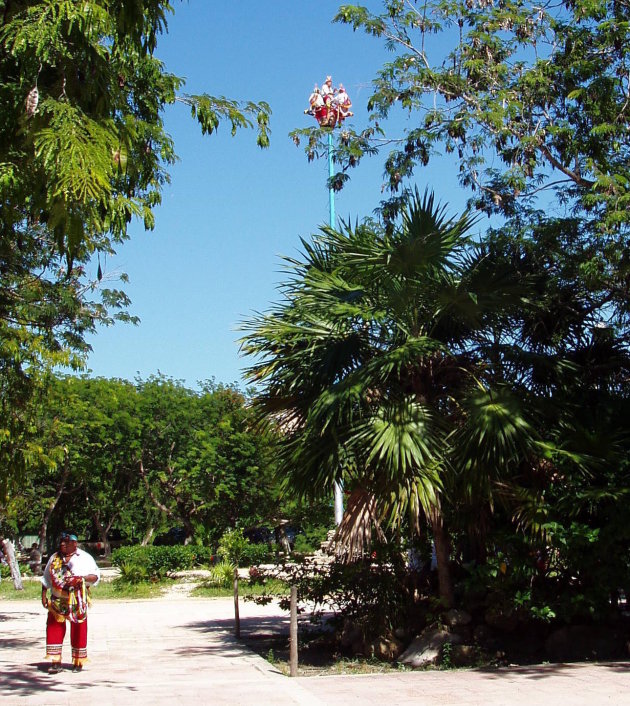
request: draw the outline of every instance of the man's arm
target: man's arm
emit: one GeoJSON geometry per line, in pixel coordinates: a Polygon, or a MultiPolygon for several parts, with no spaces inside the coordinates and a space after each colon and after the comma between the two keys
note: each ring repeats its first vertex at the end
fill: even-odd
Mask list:
{"type": "Polygon", "coordinates": [[[79,574],[82,575],[87,585],[97,585],[100,579],[100,571],[93,557],[88,553],[83,550],[80,553],[80,558],[81,560],[79,574]]]}
{"type": "Polygon", "coordinates": [[[50,569],[54,555],[54,553],[49,559],[44,570],[44,572],[40,580],[42,587],[41,601],[44,608],[48,608],[48,603],[47,590],[52,587],[52,583],[50,569]]]}

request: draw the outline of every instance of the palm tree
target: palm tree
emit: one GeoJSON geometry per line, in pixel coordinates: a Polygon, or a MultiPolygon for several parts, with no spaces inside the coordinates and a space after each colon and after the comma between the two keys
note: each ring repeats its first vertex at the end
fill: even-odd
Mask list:
{"type": "Polygon", "coordinates": [[[352,491],[338,535],[350,555],[364,549],[374,526],[400,526],[406,517],[416,532],[428,520],[435,544],[441,600],[448,606],[453,605],[453,588],[449,567],[450,545],[444,510],[456,493],[474,503],[488,503],[494,481],[530,452],[536,436],[513,393],[501,381],[492,358],[498,329],[509,327],[510,310],[521,301],[523,291],[505,271],[487,266],[487,254],[469,235],[473,222],[469,213],[451,219],[431,195],[414,193],[398,227],[382,227],[372,221],[336,230],[325,226],[311,242],[303,241],[303,260],[286,259],[288,274],[283,303],[246,323],[242,350],[258,359],[248,370],[249,379],[259,385],[254,404],[261,419],[281,426],[285,434],[281,450],[286,483],[300,493],[316,497],[330,493],[336,480],[352,491]]]}

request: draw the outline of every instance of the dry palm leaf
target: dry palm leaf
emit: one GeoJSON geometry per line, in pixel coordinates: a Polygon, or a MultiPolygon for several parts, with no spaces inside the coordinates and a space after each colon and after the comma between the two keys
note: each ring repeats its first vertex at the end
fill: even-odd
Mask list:
{"type": "Polygon", "coordinates": [[[379,540],[385,542],[386,538],[381,528],[377,512],[377,502],[375,496],[361,487],[352,491],[347,500],[347,506],[340,524],[335,535],[333,542],[334,554],[340,559],[347,562],[353,561],[365,555],[370,550],[374,530],[379,540]]]}

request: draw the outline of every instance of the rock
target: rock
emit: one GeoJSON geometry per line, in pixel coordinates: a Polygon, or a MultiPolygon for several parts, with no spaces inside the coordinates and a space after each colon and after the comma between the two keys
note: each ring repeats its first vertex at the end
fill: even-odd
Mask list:
{"type": "Polygon", "coordinates": [[[486,623],[490,626],[504,632],[511,632],[515,630],[518,624],[518,616],[513,607],[506,604],[496,604],[491,606],[486,610],[484,618],[486,623]]]}
{"type": "Polygon", "coordinates": [[[378,638],[366,644],[364,652],[368,656],[373,657],[390,662],[396,660],[403,651],[403,643],[395,638],[378,638]]]}
{"type": "Polygon", "coordinates": [[[352,647],[353,651],[357,643],[362,643],[363,639],[363,634],[361,628],[351,621],[347,619],[344,623],[340,638],[340,645],[345,648],[352,647]]]}
{"type": "Polygon", "coordinates": [[[568,662],[586,660],[602,660],[618,658],[623,656],[624,646],[624,639],[615,631],[611,628],[596,626],[574,625],[561,628],[552,633],[545,642],[545,654],[551,662],[568,662]]]}
{"type": "Polygon", "coordinates": [[[401,641],[405,641],[407,640],[409,636],[408,632],[405,628],[401,627],[394,629],[394,637],[401,641]]]}
{"type": "Polygon", "coordinates": [[[478,663],[479,659],[479,651],[477,646],[461,644],[463,645],[454,644],[451,648],[450,655],[450,661],[453,667],[471,667],[478,663]]]}
{"type": "Polygon", "coordinates": [[[486,624],[478,624],[473,631],[473,639],[481,648],[492,651],[500,648],[501,643],[495,631],[486,624]]]}
{"type": "Polygon", "coordinates": [[[472,618],[470,614],[462,610],[455,609],[451,609],[443,615],[444,622],[451,627],[457,627],[467,625],[471,622],[472,618]]]}
{"type": "Polygon", "coordinates": [[[365,651],[366,647],[365,642],[361,639],[357,639],[349,646],[350,650],[353,655],[357,655],[368,656],[365,651]]]}
{"type": "Polygon", "coordinates": [[[438,628],[430,628],[425,629],[420,636],[414,639],[410,646],[402,653],[398,659],[400,663],[416,668],[435,663],[440,655],[441,649],[445,643],[458,644],[461,642],[461,638],[457,635],[438,628]]]}
{"type": "Polygon", "coordinates": [[[452,632],[460,636],[464,644],[469,644],[473,642],[473,631],[471,625],[460,625],[452,628],[452,632]]]}

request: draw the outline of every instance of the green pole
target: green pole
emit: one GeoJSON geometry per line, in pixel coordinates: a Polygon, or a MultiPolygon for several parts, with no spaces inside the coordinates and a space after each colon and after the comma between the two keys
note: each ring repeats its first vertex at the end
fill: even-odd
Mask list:
{"type": "MultiPolygon", "coordinates": [[[[334,511],[335,523],[337,526],[341,523],[343,515],[343,490],[341,482],[336,481],[334,485],[334,511]]],[[[336,224],[335,214],[334,191],[332,185],[332,181],[329,184],[329,223],[331,228],[334,228],[336,224]]],[[[331,180],[334,175],[333,158],[333,148],[332,129],[328,134],[328,155],[329,177],[331,180]]]]}
{"type": "MultiPolygon", "coordinates": [[[[329,209],[330,213],[329,222],[331,228],[335,228],[335,214],[334,191],[332,186],[332,182],[329,182],[329,209]]],[[[332,129],[328,134],[328,155],[329,177],[331,180],[334,175],[333,160],[333,150],[332,129]]]]}

